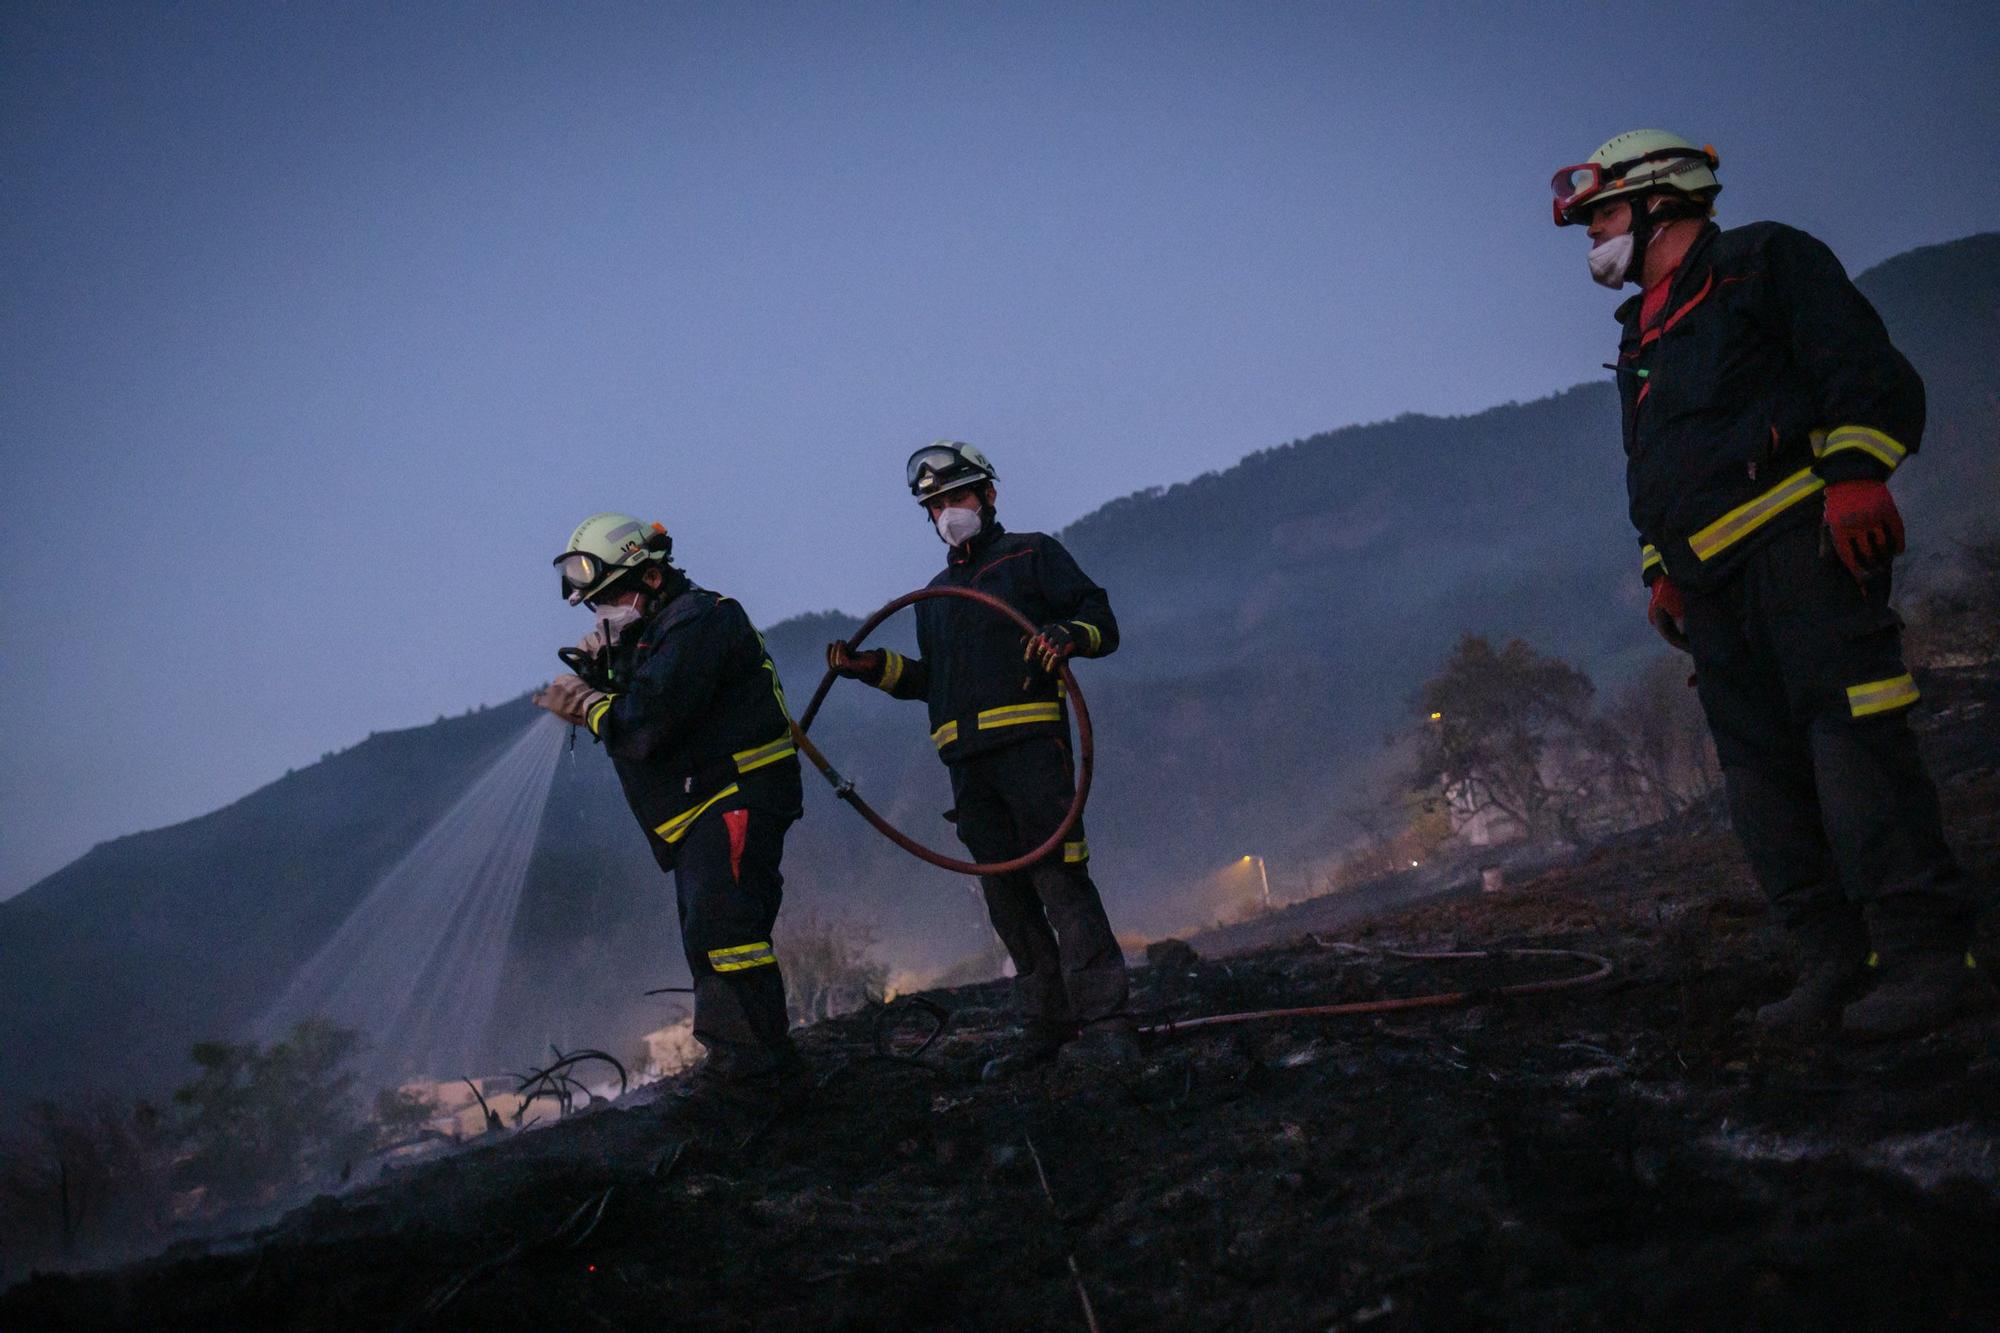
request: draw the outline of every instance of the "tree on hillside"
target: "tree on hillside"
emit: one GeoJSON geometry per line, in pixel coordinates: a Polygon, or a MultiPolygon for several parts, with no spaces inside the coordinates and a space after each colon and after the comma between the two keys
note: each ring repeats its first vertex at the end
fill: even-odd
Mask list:
{"type": "Polygon", "coordinates": [[[1417,707],[1420,715],[1414,790],[1449,793],[1459,822],[1496,817],[1527,837],[1576,839],[1580,798],[1588,796],[1595,763],[1591,732],[1594,685],[1581,669],[1539,653],[1517,638],[1496,651],[1486,637],[1469,634],[1462,638],[1440,672],[1421,687],[1417,707]]]}
{"type": "Polygon", "coordinates": [[[359,1047],[359,1035],[318,1017],[300,1022],[285,1039],[268,1047],[226,1042],[199,1042],[190,1053],[200,1073],[172,1096],[180,1111],[187,1155],[178,1168],[184,1184],[204,1188],[207,1205],[265,1202],[291,1188],[336,1175],[344,1164],[368,1148],[374,1135],[361,1116],[351,1062],[359,1047]]]}
{"type": "Polygon", "coordinates": [[[1617,796],[1627,808],[1626,822],[1643,823],[1673,817],[1703,802],[1720,789],[1721,775],[1700,703],[1690,686],[1686,659],[1675,655],[1659,657],[1620,693],[1600,720],[1596,739],[1617,796]]]}
{"type": "Polygon", "coordinates": [[[172,1207],[166,1165],[171,1149],[162,1115],[148,1104],[124,1105],[99,1096],[70,1103],[35,1101],[0,1138],[0,1281],[25,1265],[101,1260],[164,1233],[172,1207]]]}

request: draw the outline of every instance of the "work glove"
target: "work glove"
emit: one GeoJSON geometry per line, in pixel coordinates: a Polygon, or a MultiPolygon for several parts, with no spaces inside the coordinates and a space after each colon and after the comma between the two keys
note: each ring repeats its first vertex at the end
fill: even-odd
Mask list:
{"type": "Polygon", "coordinates": [[[1044,671],[1053,674],[1061,662],[1077,653],[1080,646],[1074,627],[1065,622],[1055,622],[1044,626],[1033,636],[1025,640],[1024,661],[1038,661],[1044,671]]]}
{"type": "Polygon", "coordinates": [[[1649,621],[1670,645],[1682,651],[1689,651],[1690,645],[1684,630],[1685,610],[1682,593],[1671,577],[1663,574],[1652,583],[1647,613],[1649,621]]]}
{"type": "Polygon", "coordinates": [[[826,646],[826,659],[828,668],[844,678],[856,679],[872,685],[880,679],[887,665],[887,656],[885,650],[877,649],[856,652],[847,640],[835,640],[826,646]]]}
{"type": "Polygon", "coordinates": [[[531,702],[573,725],[582,724],[592,706],[609,696],[592,688],[576,675],[568,674],[558,677],[543,691],[533,696],[531,702]]]}
{"type": "Polygon", "coordinates": [[[1903,523],[1887,485],[1878,480],[1834,481],[1824,491],[1824,519],[1826,533],[1835,553],[1858,582],[1864,582],[1873,574],[1888,567],[1891,561],[1906,549],[1903,523]]]}

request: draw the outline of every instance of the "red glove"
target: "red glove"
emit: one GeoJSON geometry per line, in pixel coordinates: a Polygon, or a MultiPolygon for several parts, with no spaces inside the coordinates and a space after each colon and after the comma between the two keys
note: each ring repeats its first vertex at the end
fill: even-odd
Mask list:
{"type": "Polygon", "coordinates": [[[1857,580],[1864,580],[1905,551],[1904,525],[1887,485],[1877,479],[1833,482],[1824,491],[1824,522],[1836,554],[1857,580]]]}
{"type": "Polygon", "coordinates": [[[1647,615],[1649,620],[1670,645],[1683,651],[1689,650],[1689,642],[1683,628],[1685,613],[1683,597],[1677,586],[1669,576],[1663,575],[1652,583],[1647,615]]]}

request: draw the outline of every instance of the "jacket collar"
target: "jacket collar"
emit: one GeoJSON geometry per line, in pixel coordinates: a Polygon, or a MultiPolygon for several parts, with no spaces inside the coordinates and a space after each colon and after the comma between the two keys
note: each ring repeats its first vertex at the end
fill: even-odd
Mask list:
{"type": "Polygon", "coordinates": [[[982,555],[1006,530],[996,518],[963,546],[950,548],[948,555],[948,564],[955,565],[965,564],[982,555]]]}

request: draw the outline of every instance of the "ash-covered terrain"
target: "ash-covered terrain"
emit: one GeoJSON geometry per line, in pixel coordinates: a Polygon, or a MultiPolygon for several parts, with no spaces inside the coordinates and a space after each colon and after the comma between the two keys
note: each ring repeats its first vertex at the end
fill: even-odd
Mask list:
{"type": "MultiPolygon", "coordinates": [[[[910,1001],[825,1022],[802,1035],[822,1084],[809,1106],[770,1122],[690,1116],[662,1084],[558,1124],[491,1139],[299,1208],[271,1227],[112,1272],[31,1278],[0,1298],[0,1328],[654,1328],[687,1321],[708,1328],[1654,1328],[1994,1327],[2000,1312],[2000,1020],[1987,1013],[1910,1043],[1758,1042],[1747,1013],[1787,984],[1780,942],[1727,831],[1699,818],[1576,853],[1485,895],[1469,886],[1399,910],[1336,894],[1206,939],[1135,971],[1136,1002],[1154,1025],[1198,1015],[1472,989],[1470,1004],[1366,1016],[1266,1021],[1152,1037],[1142,1066],[1116,1071],[1064,1063],[1000,1087],[969,1081],[981,1053],[1006,1030],[999,984],[925,994],[950,1020],[918,1062],[879,1055],[909,1048],[931,1019],[910,1001]],[[1589,971],[1578,958],[1526,956],[1420,963],[1395,953],[1529,948],[1603,957],[1614,971],[1598,986],[1516,999],[1481,998],[1499,987],[1589,971]]],[[[1968,871],[2000,882],[2000,676],[1991,665],[1927,677],[1927,741],[1968,871]]],[[[2000,963],[1999,921],[1989,912],[1977,951],[1989,973],[2000,963]]]]}

